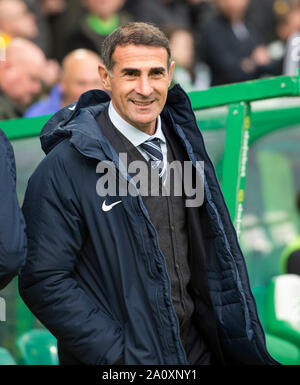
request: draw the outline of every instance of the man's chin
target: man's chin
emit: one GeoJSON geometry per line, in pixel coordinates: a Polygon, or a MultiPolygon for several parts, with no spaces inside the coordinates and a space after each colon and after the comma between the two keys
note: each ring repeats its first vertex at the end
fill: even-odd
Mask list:
{"type": "Polygon", "coordinates": [[[141,131],[151,136],[154,134],[156,129],[155,130],[156,125],[155,122],[151,121],[152,122],[146,122],[148,123],[142,122],[138,122],[133,126],[135,127],[141,131]]]}
{"type": "Polygon", "coordinates": [[[150,125],[154,122],[155,122],[158,116],[158,114],[153,114],[153,112],[149,113],[148,113],[145,111],[144,113],[136,114],[134,114],[132,122],[133,120],[135,123],[146,127],[150,125]]]}

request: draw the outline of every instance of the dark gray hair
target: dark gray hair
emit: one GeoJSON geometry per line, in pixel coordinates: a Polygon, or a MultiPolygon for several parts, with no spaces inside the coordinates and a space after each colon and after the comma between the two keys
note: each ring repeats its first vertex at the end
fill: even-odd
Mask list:
{"type": "Polygon", "coordinates": [[[117,46],[136,45],[152,46],[157,47],[162,47],[166,49],[168,56],[168,71],[171,63],[171,52],[168,39],[161,30],[152,24],[140,22],[131,22],[119,27],[106,37],[102,44],[101,57],[104,64],[109,72],[113,70],[114,62],[112,56],[117,46]]]}

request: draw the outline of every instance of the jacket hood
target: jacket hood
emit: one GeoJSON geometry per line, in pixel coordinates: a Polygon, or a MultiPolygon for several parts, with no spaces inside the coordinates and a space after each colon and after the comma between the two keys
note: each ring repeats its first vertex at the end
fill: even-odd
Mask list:
{"type": "Polygon", "coordinates": [[[43,151],[47,154],[62,140],[67,137],[79,136],[89,138],[88,142],[101,139],[101,137],[97,123],[94,118],[102,111],[109,102],[110,98],[104,91],[98,90],[91,90],[81,95],[78,101],[61,109],[50,118],[43,128],[41,132],[40,138],[43,151]]]}
{"type": "MultiPolygon", "coordinates": [[[[117,157],[107,139],[102,133],[101,129],[95,119],[108,105],[110,101],[110,97],[106,92],[99,90],[91,90],[82,94],[77,102],[67,106],[55,113],[45,125],[42,130],[40,138],[43,151],[47,154],[59,143],[67,137],[70,137],[70,142],[84,155],[101,160],[103,159],[103,152],[112,160],[117,157]]],[[[186,94],[179,85],[175,85],[172,89],[169,90],[166,104],[161,114],[163,116],[170,116],[168,109],[176,110],[176,122],[179,124],[185,120],[185,111],[189,110],[189,120],[191,108],[186,94]]]]}

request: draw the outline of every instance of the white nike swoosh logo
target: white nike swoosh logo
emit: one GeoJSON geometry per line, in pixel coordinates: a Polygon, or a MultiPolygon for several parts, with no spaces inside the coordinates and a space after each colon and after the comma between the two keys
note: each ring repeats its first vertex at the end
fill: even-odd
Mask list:
{"type": "Polygon", "coordinates": [[[102,208],[102,210],[106,212],[111,210],[114,206],[122,202],[122,200],[115,202],[109,205],[106,204],[106,201],[103,201],[102,208]]]}

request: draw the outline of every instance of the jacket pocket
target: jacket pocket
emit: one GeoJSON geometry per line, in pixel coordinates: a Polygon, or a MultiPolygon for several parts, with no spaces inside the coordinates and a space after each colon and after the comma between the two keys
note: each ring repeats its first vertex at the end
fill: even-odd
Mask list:
{"type": "MultiPolygon", "coordinates": [[[[104,324],[109,325],[106,331],[110,333],[111,340],[114,341],[103,354],[96,364],[99,365],[112,365],[116,363],[124,353],[124,330],[121,324],[105,312],[99,309],[102,319],[104,324]]],[[[105,333],[105,330],[102,331],[105,333]]]]}

